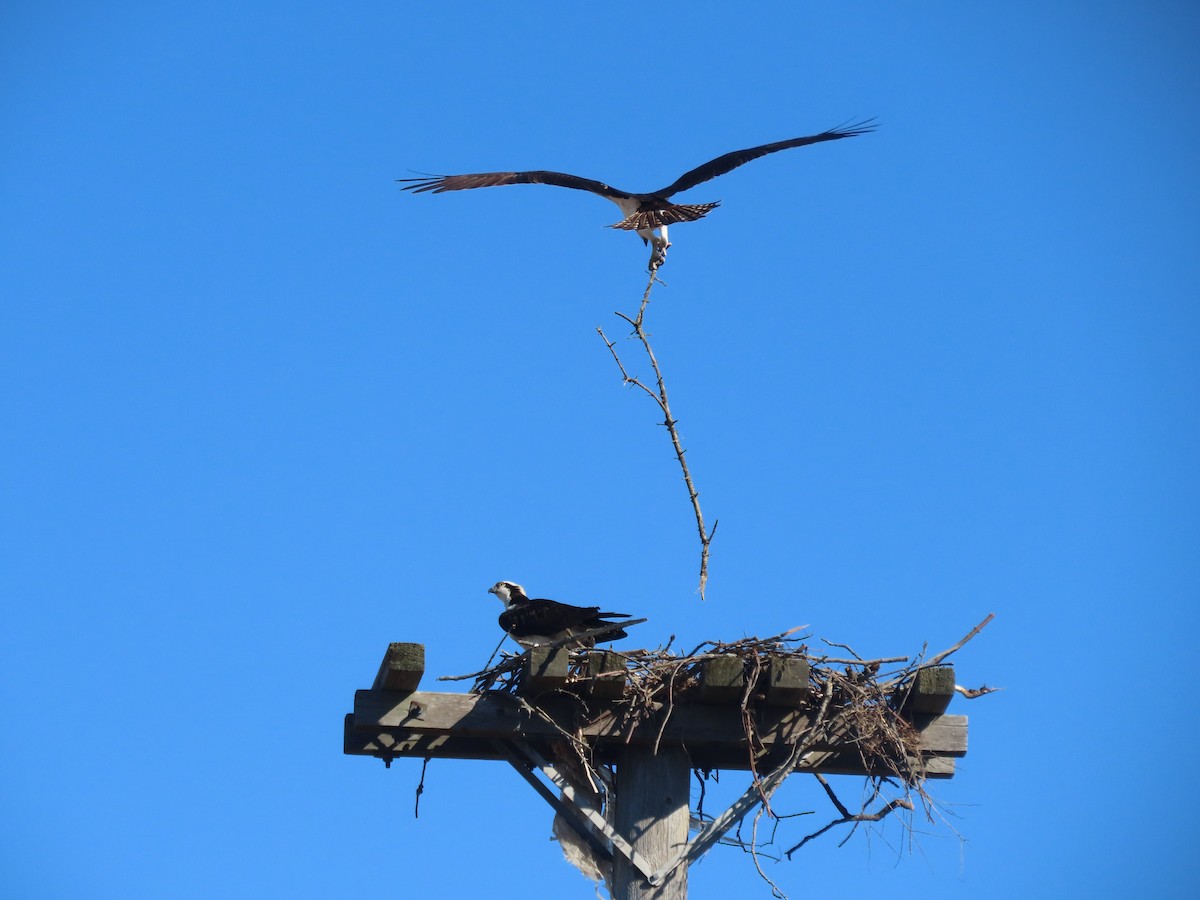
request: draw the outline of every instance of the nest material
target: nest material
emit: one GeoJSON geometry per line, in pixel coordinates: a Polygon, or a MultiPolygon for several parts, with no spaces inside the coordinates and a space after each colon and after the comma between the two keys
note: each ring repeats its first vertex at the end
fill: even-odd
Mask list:
{"type": "MultiPolygon", "coordinates": [[[[921,668],[931,665],[929,661],[899,657],[865,660],[849,651],[854,658],[837,658],[812,652],[802,639],[788,632],[768,638],[746,638],[732,642],[709,641],[682,655],[669,648],[606,651],[606,661],[617,661],[620,668],[600,673],[599,677],[624,676],[623,696],[611,704],[623,710],[629,731],[666,708],[663,726],[675,705],[691,702],[702,688],[704,666],[714,660],[739,659],[744,673],[744,690],[740,700],[750,757],[749,768],[757,774],[756,759],[762,756],[763,745],[756,734],[754,708],[764,700],[766,673],[773,662],[798,659],[809,665],[808,699],[798,706],[814,713],[824,707],[823,717],[812,728],[840,738],[861,757],[865,771],[882,772],[912,787],[925,781],[920,752],[920,733],[899,712],[908,688],[921,668]],[[899,663],[899,668],[883,669],[899,663]]],[[[498,665],[477,674],[472,693],[493,691],[518,694],[522,688],[523,656],[505,656],[498,665]]],[[[589,679],[589,663],[595,650],[572,650],[567,691],[589,679]]],[[[581,757],[589,760],[590,754],[580,745],[581,757]]]]}
{"type": "MultiPolygon", "coordinates": [[[[551,693],[566,693],[581,700],[577,705],[584,717],[621,707],[628,723],[627,739],[637,725],[661,714],[659,740],[675,706],[688,703],[703,689],[704,666],[714,660],[739,659],[745,678],[740,704],[750,768],[759,797],[752,841],[732,840],[753,856],[760,875],[781,895],[762,871],[758,858],[764,845],[757,838],[757,822],[764,813],[777,822],[782,818],[770,808],[771,794],[803,760],[813,769],[817,743],[857,753],[869,778],[859,813],[850,812],[822,775],[815,775],[841,816],[786,851],[788,858],[808,841],[843,823],[877,822],[898,809],[913,812],[919,804],[926,818],[933,822],[937,805],[927,791],[920,732],[901,712],[921,670],[936,666],[974,637],[992,619],[990,615],[959,642],[940,654],[864,659],[844,644],[824,643],[847,652],[845,657],[813,652],[793,630],[768,638],[746,638],[732,642],[706,641],[684,655],[672,652],[670,644],[653,649],[603,651],[611,672],[590,672],[596,650],[571,650],[567,685],[551,693]],[[811,723],[792,745],[768,756],[756,730],[756,710],[765,699],[767,673],[774,662],[796,659],[808,664],[808,691],[797,707],[811,714],[811,723]],[[596,710],[574,689],[594,678],[624,679],[620,697],[598,705],[596,710]]],[[[579,731],[573,734],[555,722],[562,738],[553,748],[557,766],[571,770],[572,780],[589,791],[602,809],[614,802],[612,770],[596,763],[593,749],[579,731]]],[[[505,655],[499,664],[474,674],[473,693],[500,692],[512,694],[527,712],[555,721],[537,707],[537,698],[522,697],[523,655],[505,655]]],[[[992,692],[993,688],[967,689],[954,687],[968,699],[992,692]]],[[[703,782],[711,773],[697,771],[703,797],[703,782]]],[[[599,874],[578,866],[593,879],[599,874]]]]}

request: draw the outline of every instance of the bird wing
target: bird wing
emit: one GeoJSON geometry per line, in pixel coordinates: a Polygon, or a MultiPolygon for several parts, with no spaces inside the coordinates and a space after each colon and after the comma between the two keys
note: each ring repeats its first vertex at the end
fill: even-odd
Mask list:
{"type": "Polygon", "coordinates": [[[689,171],[672,184],[654,194],[661,197],[668,197],[724,174],[753,160],[774,152],[821,142],[851,137],[874,131],[877,126],[867,120],[852,125],[842,126],[814,135],[790,139],[727,153],[689,171]]]}
{"type": "Polygon", "coordinates": [[[544,634],[548,631],[555,632],[574,627],[586,622],[600,613],[600,607],[579,607],[551,600],[537,599],[516,606],[502,613],[499,620],[503,629],[510,632],[520,622],[521,633],[544,634]]]}
{"type": "Polygon", "coordinates": [[[434,193],[515,184],[544,184],[587,191],[609,198],[629,198],[630,194],[600,182],[564,173],[540,170],[523,172],[499,172],[413,178],[396,180],[404,185],[401,189],[418,193],[430,191],[434,193]]]}
{"type": "Polygon", "coordinates": [[[613,612],[602,612],[599,606],[582,607],[546,599],[534,599],[515,605],[500,615],[501,627],[508,631],[511,624],[519,620],[525,629],[533,633],[541,633],[552,624],[557,626],[557,630],[574,627],[591,623],[595,620],[600,624],[607,624],[600,620],[607,618],[628,618],[628,614],[613,612]]]}

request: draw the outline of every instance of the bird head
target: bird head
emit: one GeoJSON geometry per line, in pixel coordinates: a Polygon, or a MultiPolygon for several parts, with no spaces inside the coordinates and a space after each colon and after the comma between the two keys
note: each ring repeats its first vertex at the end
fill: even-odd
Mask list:
{"type": "Polygon", "coordinates": [[[504,605],[508,609],[513,603],[528,600],[526,595],[522,586],[516,583],[508,581],[499,581],[489,589],[489,593],[495,594],[501,601],[504,605]]]}

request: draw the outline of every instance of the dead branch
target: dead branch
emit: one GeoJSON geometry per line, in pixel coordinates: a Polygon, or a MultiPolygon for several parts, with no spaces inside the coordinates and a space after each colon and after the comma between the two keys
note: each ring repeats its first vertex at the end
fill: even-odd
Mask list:
{"type": "Polygon", "coordinates": [[[602,328],[597,327],[597,331],[612,355],[619,369],[624,383],[641,389],[657,404],[664,417],[663,423],[669,434],[676,457],[680,465],[696,521],[701,546],[698,591],[702,600],[705,596],[708,573],[708,563],[710,547],[719,521],[714,520],[711,530],[706,527],[699,500],[699,495],[691,475],[677,427],[678,421],[672,414],[663,375],[644,328],[644,318],[653,285],[657,281],[656,268],[652,263],[648,282],[635,318],[619,312],[614,313],[633,327],[633,333],[640,341],[656,376],[657,390],[652,389],[639,379],[629,374],[618,355],[614,342],[608,339],[602,328]]]}
{"type": "Polygon", "coordinates": [[[930,667],[935,666],[961,648],[983,630],[995,617],[995,613],[989,613],[984,620],[974,627],[970,632],[954,645],[938,654],[924,663],[922,667],[930,667]]]}
{"type": "Polygon", "coordinates": [[[853,656],[857,662],[861,662],[862,659],[848,644],[830,641],[824,638],[820,638],[821,641],[828,646],[834,647],[845,650],[853,656]]]}
{"type": "Polygon", "coordinates": [[[760,820],[763,814],[767,813],[774,819],[774,814],[769,811],[764,800],[764,805],[760,806],[756,812],[752,825],[749,851],[754,865],[759,876],[768,885],[775,900],[788,900],[787,896],[765,872],[759,859],[759,849],[758,829],[760,820]]]}
{"type": "Polygon", "coordinates": [[[494,673],[514,660],[519,660],[519,656],[515,657],[505,654],[501,662],[495,667],[486,668],[476,672],[459,675],[454,675],[438,676],[437,681],[457,681],[475,678],[494,673]]]}
{"type": "Polygon", "coordinates": [[[911,664],[882,683],[885,688],[891,689],[906,681],[910,681],[919,669],[934,667],[956,652],[981,632],[995,617],[995,613],[989,613],[985,618],[961,639],[957,643],[926,660],[918,656],[917,661],[911,664]]]}
{"type": "Polygon", "coordinates": [[[907,795],[895,798],[873,813],[866,812],[866,805],[858,814],[851,814],[839,799],[823,776],[818,773],[813,774],[822,785],[830,799],[841,814],[840,818],[835,819],[819,830],[805,837],[797,844],[784,853],[790,861],[792,853],[802,848],[805,844],[842,824],[880,821],[897,809],[914,810],[914,805],[907,795]]]}
{"type": "Polygon", "coordinates": [[[849,659],[821,656],[812,658],[814,663],[823,664],[829,663],[834,664],[840,664],[854,666],[860,666],[866,668],[876,668],[881,665],[886,663],[907,662],[910,658],[907,656],[899,656],[878,658],[870,660],[864,660],[860,658],[849,659]]]}

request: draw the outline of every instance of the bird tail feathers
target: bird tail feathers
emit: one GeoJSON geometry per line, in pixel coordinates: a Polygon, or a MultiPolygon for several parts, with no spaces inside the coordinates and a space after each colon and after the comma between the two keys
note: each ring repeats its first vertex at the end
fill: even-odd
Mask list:
{"type": "Polygon", "coordinates": [[[719,206],[719,202],[698,204],[669,204],[661,209],[638,211],[633,213],[620,222],[609,226],[610,228],[635,231],[683,222],[690,222],[700,219],[719,206]]]}

